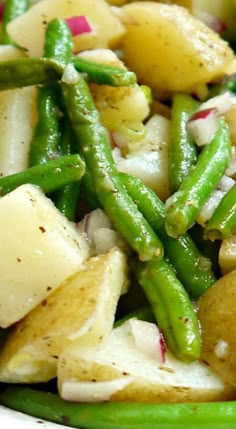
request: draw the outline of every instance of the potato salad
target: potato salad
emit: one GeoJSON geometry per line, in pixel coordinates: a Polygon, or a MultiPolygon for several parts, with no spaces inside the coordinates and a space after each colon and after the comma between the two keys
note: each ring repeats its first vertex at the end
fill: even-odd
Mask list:
{"type": "Polygon", "coordinates": [[[235,323],[236,281],[236,4],[234,0],[206,2],[198,0],[160,1],[96,0],[5,0],[0,5],[0,253],[0,404],[38,418],[81,429],[200,429],[235,429],[236,423],[236,330],[235,323]]]}

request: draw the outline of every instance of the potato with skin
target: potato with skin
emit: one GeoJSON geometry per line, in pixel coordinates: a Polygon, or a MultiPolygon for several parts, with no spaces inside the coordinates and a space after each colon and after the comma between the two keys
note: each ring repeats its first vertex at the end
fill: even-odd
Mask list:
{"type": "MultiPolygon", "coordinates": [[[[235,398],[235,389],[222,381],[209,366],[202,362],[185,363],[175,359],[171,353],[167,350],[164,360],[150,354],[150,343],[143,348],[136,342],[130,326],[131,318],[127,322],[112,330],[109,336],[101,344],[88,347],[77,345],[64,349],[64,353],[60,356],[58,364],[58,386],[60,395],[64,400],[83,402],[94,402],[108,400],[112,401],[159,402],[194,402],[227,400],[235,398]]],[[[140,332],[150,333],[150,326],[154,323],[144,322],[145,328],[138,328],[140,332]]],[[[152,337],[152,343],[159,349],[154,337],[152,337]]]]}
{"type": "Polygon", "coordinates": [[[234,270],[221,278],[205,293],[201,296],[198,302],[198,316],[201,324],[202,332],[202,359],[208,363],[220,376],[224,380],[236,388],[236,314],[235,310],[236,306],[236,270],[234,270]]]}
{"type": "Polygon", "coordinates": [[[194,86],[208,82],[222,75],[226,66],[234,59],[234,54],[226,42],[221,39],[218,35],[199,20],[195,18],[184,8],[180,6],[151,2],[137,2],[122,6],[122,20],[127,30],[122,43],[125,61],[128,65],[137,75],[140,82],[151,86],[156,96],[161,97],[174,91],[192,91],[194,86]]]}

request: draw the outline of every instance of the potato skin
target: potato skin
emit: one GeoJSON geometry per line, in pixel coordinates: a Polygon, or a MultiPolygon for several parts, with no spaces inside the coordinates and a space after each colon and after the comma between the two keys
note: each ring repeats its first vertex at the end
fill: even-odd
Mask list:
{"type": "Polygon", "coordinates": [[[202,359],[208,363],[221,377],[224,380],[236,388],[236,270],[233,271],[222,277],[198,300],[198,316],[201,324],[202,332],[202,359]]]}

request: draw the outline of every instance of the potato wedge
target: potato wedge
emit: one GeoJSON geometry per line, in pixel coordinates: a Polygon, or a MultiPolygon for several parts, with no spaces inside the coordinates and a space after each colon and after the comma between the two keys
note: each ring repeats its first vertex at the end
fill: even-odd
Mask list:
{"type": "Polygon", "coordinates": [[[84,347],[71,347],[59,358],[58,369],[58,383],[60,395],[65,399],[71,401],[99,401],[103,400],[120,401],[165,402],[209,401],[231,398],[235,391],[224,383],[206,364],[199,362],[189,364],[178,361],[167,351],[164,364],[153,359],[136,347],[135,342],[130,330],[128,321],[120,327],[113,330],[107,339],[98,346],[84,347]]]}
{"type": "Polygon", "coordinates": [[[104,0],[43,0],[33,6],[25,13],[11,22],[7,29],[10,35],[16,42],[19,46],[27,50],[29,56],[42,56],[43,52],[45,30],[48,22],[52,19],[58,17],[63,18],[67,18],[75,16],[84,15],[88,18],[91,25],[94,31],[73,37],[74,47],[75,52],[98,47],[115,47],[124,34],[125,30],[120,20],[116,17],[111,8],[104,0]]]}
{"type": "Polygon", "coordinates": [[[172,91],[190,91],[196,85],[208,82],[222,74],[225,68],[234,58],[234,54],[227,44],[213,31],[200,21],[193,17],[185,8],[178,6],[152,2],[137,2],[123,6],[123,21],[127,30],[122,43],[125,61],[132,70],[136,72],[140,82],[151,86],[155,95],[160,97],[172,91]]]}
{"type": "Polygon", "coordinates": [[[106,254],[94,257],[85,262],[83,268],[69,279],[31,312],[13,328],[0,354],[0,380],[8,382],[38,382],[47,381],[56,376],[58,355],[72,342],[79,342],[90,345],[96,344],[109,334],[113,325],[117,303],[127,275],[127,268],[126,257],[122,251],[114,247],[106,254]]]}
{"type": "Polygon", "coordinates": [[[232,234],[232,235],[222,241],[219,252],[219,263],[221,270],[222,274],[227,274],[227,273],[236,269],[236,234],[232,234]]]}
{"type": "Polygon", "coordinates": [[[89,255],[89,249],[87,241],[77,230],[73,224],[67,220],[37,186],[26,184],[9,193],[0,199],[0,251],[1,255],[0,262],[1,279],[0,292],[0,326],[5,328],[24,317],[27,313],[44,299],[64,281],[78,270],[83,262],[89,255]]]}
{"type": "MultiPolygon", "coordinates": [[[[3,91],[0,92],[0,127],[1,131],[0,150],[0,174],[4,176],[5,175],[12,174],[21,171],[26,168],[27,164],[29,147],[33,131],[37,116],[36,107],[36,87],[25,88],[3,91]]],[[[2,45],[0,48],[0,62],[25,57],[25,53],[21,50],[9,45],[2,45]]]]}
{"type": "MultiPolygon", "coordinates": [[[[114,131],[126,125],[128,128],[141,123],[148,115],[150,110],[147,98],[141,87],[137,84],[129,86],[114,87],[105,85],[90,84],[90,89],[97,108],[100,114],[101,121],[109,130],[114,131]]],[[[97,49],[95,50],[82,52],[79,56],[93,61],[99,63],[111,65],[125,69],[124,63],[119,59],[115,53],[107,49],[97,49]]]]}
{"type": "Polygon", "coordinates": [[[227,382],[236,388],[236,361],[235,357],[236,345],[236,325],[235,321],[236,291],[236,270],[234,270],[222,277],[199,299],[198,304],[199,308],[198,313],[202,329],[202,337],[203,341],[202,350],[202,358],[227,382]]]}

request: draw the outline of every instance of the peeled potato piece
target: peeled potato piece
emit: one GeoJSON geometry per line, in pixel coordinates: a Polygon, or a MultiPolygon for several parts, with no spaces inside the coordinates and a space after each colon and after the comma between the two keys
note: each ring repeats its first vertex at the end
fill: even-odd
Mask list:
{"type": "Polygon", "coordinates": [[[50,199],[45,196],[38,186],[25,184],[4,196],[0,200],[0,251],[1,255],[0,262],[1,281],[0,286],[0,326],[4,328],[9,326],[22,318],[70,276],[79,270],[83,261],[89,257],[89,247],[86,239],[75,227],[55,206],[50,199]]]}
{"type": "Polygon", "coordinates": [[[0,380],[6,382],[38,382],[47,381],[56,376],[57,359],[64,347],[74,341],[79,341],[85,344],[96,344],[111,331],[113,325],[116,307],[123,285],[126,280],[127,270],[125,254],[117,248],[113,248],[106,254],[97,256],[88,260],[80,271],[76,273],[31,312],[13,328],[0,355],[0,380]]]}
{"type": "Polygon", "coordinates": [[[198,314],[201,323],[203,344],[202,347],[202,358],[227,382],[236,388],[236,361],[235,357],[236,345],[236,314],[235,310],[236,304],[236,270],[234,270],[219,279],[207,292],[202,295],[198,302],[199,309],[198,314]]]}
{"type": "Polygon", "coordinates": [[[200,21],[195,18],[184,8],[180,6],[151,2],[136,2],[122,6],[123,14],[123,20],[127,31],[122,42],[124,53],[124,58],[130,68],[137,73],[140,82],[152,87],[156,95],[160,97],[170,92],[177,91],[189,91],[196,85],[208,82],[222,74],[227,66],[234,58],[234,54],[225,41],[217,34],[200,21]]]}
{"type": "Polygon", "coordinates": [[[71,17],[85,15],[93,29],[92,33],[86,33],[73,37],[74,47],[75,52],[98,47],[115,47],[122,37],[125,31],[124,27],[119,19],[115,15],[110,7],[105,0],[43,0],[34,5],[26,12],[21,16],[12,21],[7,28],[9,35],[15,40],[18,45],[27,51],[29,56],[42,56],[43,52],[45,30],[48,22],[54,18],[60,18],[65,19],[71,17]]]}
{"type": "Polygon", "coordinates": [[[130,331],[128,321],[120,327],[113,330],[106,340],[97,346],[86,347],[76,346],[67,349],[59,359],[58,370],[58,384],[61,397],[70,401],[87,401],[94,402],[107,400],[116,401],[157,402],[171,402],[212,401],[228,399],[233,397],[235,391],[227,385],[205,364],[199,361],[189,364],[178,361],[168,351],[164,363],[151,357],[136,346],[135,340],[130,331]]]}

